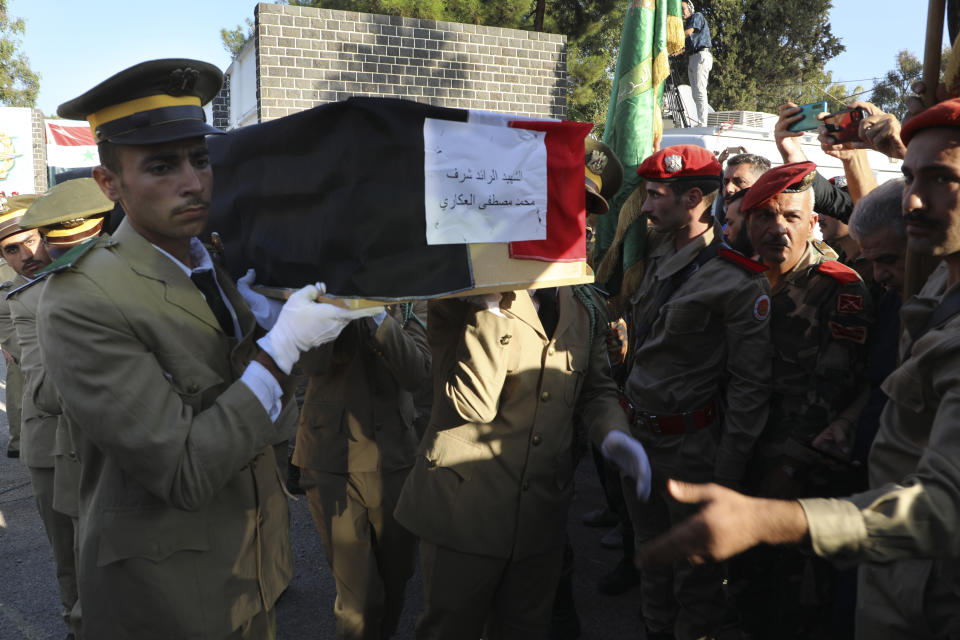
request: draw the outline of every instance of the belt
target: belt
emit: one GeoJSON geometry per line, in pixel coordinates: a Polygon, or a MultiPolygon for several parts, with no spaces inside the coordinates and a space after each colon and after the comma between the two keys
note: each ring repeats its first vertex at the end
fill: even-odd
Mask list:
{"type": "Polygon", "coordinates": [[[710,47],[702,47],[697,49],[692,53],[699,53],[705,50],[709,51],[710,49],[710,47]]]}
{"type": "Polygon", "coordinates": [[[635,413],[635,425],[644,426],[654,433],[661,434],[693,434],[714,424],[718,416],[716,403],[712,401],[706,406],[699,409],[674,415],[667,415],[655,414],[639,411],[635,413]]]}

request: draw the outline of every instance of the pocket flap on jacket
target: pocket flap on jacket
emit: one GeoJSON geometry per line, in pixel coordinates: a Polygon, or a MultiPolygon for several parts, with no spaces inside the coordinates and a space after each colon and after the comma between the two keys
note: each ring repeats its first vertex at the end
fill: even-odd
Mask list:
{"type": "Polygon", "coordinates": [[[180,551],[208,551],[210,547],[205,513],[190,512],[169,508],[150,508],[118,511],[106,511],[101,514],[102,526],[97,561],[97,565],[102,567],[114,562],[132,558],[143,558],[157,563],[180,551]]]}

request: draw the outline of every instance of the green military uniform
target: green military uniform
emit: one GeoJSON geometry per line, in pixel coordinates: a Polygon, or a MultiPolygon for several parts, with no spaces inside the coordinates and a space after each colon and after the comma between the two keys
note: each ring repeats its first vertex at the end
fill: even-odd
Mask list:
{"type": "Polygon", "coordinates": [[[600,301],[581,288],[562,287],[558,293],[558,320],[550,338],[527,291],[504,294],[499,306],[490,309],[462,300],[442,300],[429,303],[428,336],[433,355],[434,405],[430,423],[396,509],[397,520],[421,538],[421,563],[426,607],[418,623],[417,638],[478,638],[490,615],[489,637],[538,637],[545,632],[561,570],[567,510],[573,491],[573,416],[577,412],[593,432],[598,445],[609,431],[628,429],[608,367],[600,301]]]}
{"type": "Polygon", "coordinates": [[[271,445],[279,426],[296,419],[294,405],[287,402],[275,425],[254,393],[238,378],[254,354],[255,319],[224,272],[218,278],[243,330],[242,340],[224,335],[197,287],[173,261],[154,248],[125,221],[111,239],[103,238],[71,268],[51,276],[41,296],[38,315],[41,352],[49,377],[60,393],[81,462],[79,572],[83,596],[84,634],[94,638],[226,637],[259,613],[270,610],[292,576],[287,505],[271,445]]]}
{"type": "MultiPolygon", "coordinates": [[[[626,497],[639,545],[653,539],[697,509],[695,505],[681,505],[667,495],[665,484],[667,477],[696,482],[716,481],[731,486],[739,485],[757,438],[766,423],[770,379],[769,287],[761,265],[726,249],[694,269],[698,256],[720,238],[720,228],[715,225],[677,251],[672,233],[648,232],[648,258],[642,283],[631,299],[634,326],[648,313],[664,283],[686,270],[693,272],[663,304],[642,343],[633,345],[634,362],[624,389],[637,414],[633,433],[647,450],[654,476],[653,494],[646,504],[626,497]]],[[[725,606],[719,565],[644,570],[641,577],[643,609],[648,631],[696,638],[717,628],[724,618],[725,606]]]]}
{"type": "Polygon", "coordinates": [[[14,272],[12,278],[0,284],[0,346],[11,357],[6,362],[5,397],[9,436],[7,451],[8,456],[15,457],[20,457],[22,412],[21,406],[23,391],[23,376],[19,362],[19,348],[6,297],[12,289],[26,282],[26,280],[14,272]]]}
{"type": "MultiPolygon", "coordinates": [[[[34,495],[54,557],[61,601],[64,607],[64,617],[71,631],[79,636],[80,618],[76,571],[74,518],[78,515],[76,500],[79,483],[79,469],[74,465],[73,474],[68,474],[62,469],[58,480],[56,470],[59,411],[53,413],[40,407],[50,408],[50,399],[39,399],[40,394],[51,396],[56,406],[56,391],[47,382],[41,358],[37,332],[36,310],[45,281],[38,279],[20,287],[10,294],[7,299],[21,348],[21,361],[24,377],[23,412],[23,460],[29,469],[34,495]]],[[[71,455],[69,443],[65,455],[71,455]]],[[[60,434],[61,444],[66,434],[60,434]]]]}
{"type": "Polygon", "coordinates": [[[935,309],[948,296],[958,294],[958,284],[947,290],[947,265],[941,263],[919,295],[905,302],[900,313],[905,333],[901,349],[902,364],[883,382],[882,389],[889,397],[869,459],[870,490],[844,499],[802,499],[814,552],[842,564],[860,562],[856,629],[857,639],[951,638],[960,636],[960,561],[960,540],[956,533],[960,517],[960,477],[957,426],[960,419],[960,388],[956,382],[960,362],[960,315],[955,315],[923,332],[935,309]]]}
{"type": "Polygon", "coordinates": [[[299,366],[310,377],[301,413],[293,461],[301,470],[300,485],[305,489],[337,587],[335,608],[336,638],[379,640],[393,635],[403,607],[405,584],[414,571],[416,538],[396,522],[392,513],[413,460],[418,440],[414,428],[414,392],[429,383],[431,358],[422,318],[426,318],[426,302],[415,305],[420,314],[410,315],[409,305],[392,305],[379,327],[371,317],[352,321],[335,341],[302,355],[299,366]]]}

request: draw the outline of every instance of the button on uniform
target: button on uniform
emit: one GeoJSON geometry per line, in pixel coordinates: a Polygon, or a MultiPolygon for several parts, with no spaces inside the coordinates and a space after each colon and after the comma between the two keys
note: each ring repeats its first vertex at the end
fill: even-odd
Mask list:
{"type": "Polygon", "coordinates": [[[550,400],[550,394],[548,391],[544,391],[540,394],[540,398],[542,402],[546,402],[550,400]]]}
{"type": "Polygon", "coordinates": [[[536,446],[540,445],[542,441],[542,437],[539,433],[534,435],[532,439],[532,443],[535,447],[536,446]]]}

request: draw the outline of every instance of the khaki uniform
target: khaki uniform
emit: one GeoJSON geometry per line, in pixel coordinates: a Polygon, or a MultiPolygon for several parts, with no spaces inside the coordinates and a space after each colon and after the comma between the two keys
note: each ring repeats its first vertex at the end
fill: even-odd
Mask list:
{"type": "Polygon", "coordinates": [[[252,391],[238,379],[254,354],[255,320],[229,278],[220,270],[218,278],[242,328],[242,340],[225,335],[199,290],[173,261],[157,251],[124,220],[111,238],[102,238],[72,268],[49,277],[38,307],[39,341],[48,376],[60,393],[81,463],[79,566],[85,637],[119,639],[222,638],[265,618],[292,576],[287,503],[271,446],[285,420],[295,420],[295,405],[287,402],[275,424],[252,391]]]}
{"type": "Polygon", "coordinates": [[[577,295],[587,296],[586,289],[566,287],[558,291],[558,322],[552,338],[547,337],[528,292],[505,294],[497,313],[459,299],[430,302],[428,332],[433,355],[434,404],[431,420],[396,510],[397,519],[420,538],[426,609],[418,624],[417,638],[479,638],[489,614],[491,637],[540,637],[546,629],[561,568],[567,512],[573,489],[573,415],[579,413],[598,445],[610,430],[628,428],[607,363],[602,302],[590,296],[592,314],[577,295]]]}
{"type": "MultiPolygon", "coordinates": [[[[404,305],[394,305],[378,328],[371,317],[353,321],[336,340],[303,355],[299,368],[310,377],[302,410],[293,461],[301,470],[300,484],[304,488],[324,546],[327,560],[338,586],[334,609],[337,625],[337,638],[362,639],[388,638],[394,633],[403,606],[405,586],[414,569],[417,539],[394,520],[393,511],[416,450],[413,392],[430,381],[430,354],[424,327],[413,317],[404,318],[404,305]]],[[[415,305],[421,318],[426,318],[426,302],[415,305]]]]}
{"type": "MultiPolygon", "coordinates": [[[[625,493],[638,545],[653,539],[697,509],[695,505],[681,505],[668,496],[665,485],[667,477],[696,482],[714,481],[733,486],[740,483],[755,442],[767,421],[771,350],[769,330],[770,297],[768,284],[758,263],[718,255],[704,263],[667,299],[642,343],[633,345],[634,361],[624,389],[639,416],[633,433],[645,446],[655,478],[650,502],[640,503],[630,491],[625,493]],[[715,406],[711,420],[703,420],[700,426],[688,425],[685,433],[656,433],[659,418],[703,410],[715,406]]],[[[644,570],[641,579],[644,616],[649,632],[674,633],[677,638],[699,637],[715,630],[723,619],[725,607],[719,565],[644,570]]],[[[674,248],[674,236],[650,230],[648,237],[649,252],[643,281],[631,299],[634,324],[639,321],[656,298],[660,283],[693,265],[699,253],[720,234],[714,226],[678,251],[674,248]]]]}
{"type": "Polygon", "coordinates": [[[960,365],[960,316],[955,316],[915,339],[946,292],[946,264],[940,265],[919,295],[905,302],[900,313],[905,333],[901,351],[902,363],[881,386],[889,397],[869,459],[870,490],[845,499],[801,499],[809,524],[812,547],[817,554],[844,564],[860,562],[856,631],[858,639],[951,638],[960,636],[960,539],[957,535],[957,524],[960,520],[960,438],[957,431],[960,420],[960,385],[956,376],[960,365]]]}
{"type": "MultiPolygon", "coordinates": [[[[14,273],[14,279],[0,283],[0,345],[13,359],[6,362],[6,373],[5,388],[6,410],[9,432],[8,451],[19,453],[21,448],[22,401],[24,380],[20,365],[20,350],[6,297],[13,289],[26,283],[26,279],[14,273]]],[[[2,265],[8,269],[8,265],[2,265]]]]}
{"type": "Polygon", "coordinates": [[[45,284],[44,280],[36,280],[15,290],[7,299],[21,351],[21,364],[25,380],[23,400],[23,459],[29,470],[37,504],[53,553],[65,620],[73,633],[80,634],[80,619],[75,550],[78,509],[79,469],[67,432],[60,432],[61,415],[56,391],[47,378],[41,358],[36,319],[37,306],[45,284]]]}

